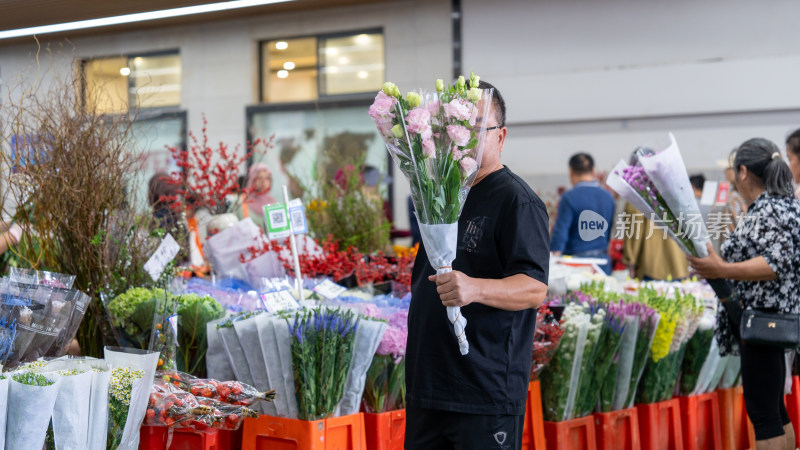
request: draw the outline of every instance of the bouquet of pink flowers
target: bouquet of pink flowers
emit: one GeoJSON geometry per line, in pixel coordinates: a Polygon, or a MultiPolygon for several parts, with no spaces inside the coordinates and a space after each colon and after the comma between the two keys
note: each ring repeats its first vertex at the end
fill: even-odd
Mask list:
{"type": "Polygon", "coordinates": [[[368,370],[362,402],[366,411],[372,413],[380,413],[405,408],[405,355],[408,332],[407,328],[408,310],[401,310],[388,314],[382,314],[371,307],[365,313],[373,317],[387,320],[388,326],[384,333],[380,344],[368,370]]]}
{"type": "MultiPolygon", "coordinates": [[[[456,253],[458,225],[458,219],[470,188],[479,169],[486,127],[485,121],[478,123],[477,118],[488,115],[493,91],[479,89],[479,78],[473,74],[470,79],[468,89],[465,78],[460,76],[455,86],[445,86],[442,80],[437,80],[435,92],[409,92],[404,98],[395,84],[385,83],[369,110],[369,115],[374,121],[393,159],[409,182],[422,237],[431,265],[437,269],[437,274],[449,272],[456,253]]],[[[452,324],[461,354],[467,354],[469,348],[465,333],[466,320],[458,307],[447,307],[447,315],[452,324]]]]}

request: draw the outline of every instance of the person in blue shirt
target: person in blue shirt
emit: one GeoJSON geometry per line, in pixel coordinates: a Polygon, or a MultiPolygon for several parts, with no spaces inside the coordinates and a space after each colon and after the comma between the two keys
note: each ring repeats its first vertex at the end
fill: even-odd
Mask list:
{"type": "Polygon", "coordinates": [[[599,266],[609,275],[611,268],[608,252],[610,234],[615,207],[614,199],[610,193],[598,184],[593,157],[586,153],[579,153],[572,156],[569,161],[569,174],[571,183],[574,187],[563,195],[559,203],[557,215],[551,238],[551,251],[555,256],[568,255],[579,257],[601,258],[607,260],[606,264],[599,266]]]}

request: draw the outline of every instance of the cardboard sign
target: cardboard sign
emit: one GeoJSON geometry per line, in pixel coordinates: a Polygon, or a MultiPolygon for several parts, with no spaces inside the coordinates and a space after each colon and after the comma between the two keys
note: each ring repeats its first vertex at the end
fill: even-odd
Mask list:
{"type": "Polygon", "coordinates": [[[299,234],[304,234],[308,232],[303,204],[300,199],[295,199],[289,202],[288,208],[291,225],[292,233],[296,235],[299,234]]]}
{"type": "Polygon", "coordinates": [[[329,300],[333,300],[347,290],[346,288],[335,283],[329,280],[324,280],[312,289],[313,291],[325,298],[329,300]]]}
{"type": "Polygon", "coordinates": [[[264,209],[267,227],[268,237],[271,240],[283,238],[291,234],[291,224],[289,220],[289,216],[287,207],[285,203],[276,203],[278,204],[266,205],[264,209]]]}
{"type": "Polygon", "coordinates": [[[156,281],[160,278],[165,268],[177,255],[181,248],[169,233],[163,238],[161,243],[149,260],[145,263],[144,268],[153,280],[156,281]]]}
{"type": "Polygon", "coordinates": [[[271,313],[276,313],[281,311],[299,309],[299,304],[288,290],[279,290],[281,291],[268,292],[261,295],[262,304],[267,311],[271,313]]]}

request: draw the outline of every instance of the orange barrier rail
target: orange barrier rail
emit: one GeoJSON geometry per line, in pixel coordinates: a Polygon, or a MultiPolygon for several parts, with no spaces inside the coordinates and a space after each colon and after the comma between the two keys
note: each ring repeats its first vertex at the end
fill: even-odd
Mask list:
{"type": "Polygon", "coordinates": [[[529,383],[526,405],[526,412],[524,422],[522,445],[522,450],[546,450],[546,441],[544,429],[544,422],[542,410],[541,391],[540,382],[537,380],[529,383]]]}
{"type": "Polygon", "coordinates": [[[683,440],[680,413],[680,404],[677,397],[667,401],[650,404],[636,404],[639,419],[640,437],[642,449],[647,450],[683,450],[683,440]]]}
{"type": "Polygon", "coordinates": [[[305,421],[262,415],[255,419],[251,418],[245,419],[242,443],[242,450],[366,450],[366,441],[364,429],[364,418],[363,413],[314,421],[305,421]]]}
{"type": "Polygon", "coordinates": [[[561,422],[544,422],[544,430],[546,438],[547,450],[573,450],[577,449],[586,450],[597,450],[597,441],[594,418],[593,416],[579,418],[561,422]]]}
{"type": "Polygon", "coordinates": [[[403,450],[404,445],[406,418],[406,411],[404,409],[377,414],[369,413],[364,413],[366,444],[368,450],[403,450]]]}
{"type": "Polygon", "coordinates": [[[636,408],[622,410],[605,413],[594,413],[598,450],[641,450],[641,446],[638,413],[636,408]]]}

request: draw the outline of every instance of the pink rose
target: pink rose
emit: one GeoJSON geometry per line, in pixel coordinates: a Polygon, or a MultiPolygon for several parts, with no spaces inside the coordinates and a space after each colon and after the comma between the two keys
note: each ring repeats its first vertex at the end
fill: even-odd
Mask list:
{"type": "Polygon", "coordinates": [[[410,133],[423,134],[423,132],[430,131],[430,114],[427,109],[421,108],[415,108],[409,112],[406,118],[407,129],[410,133]]]}
{"type": "Polygon", "coordinates": [[[447,125],[447,133],[453,142],[457,145],[461,147],[465,146],[469,143],[471,136],[470,130],[463,126],[459,125],[447,125]]]}
{"type": "Polygon", "coordinates": [[[471,115],[472,104],[463,100],[457,98],[448,103],[443,106],[444,111],[446,116],[458,120],[466,120],[470,119],[471,115]]]}
{"type": "Polygon", "coordinates": [[[397,102],[396,98],[386,95],[383,91],[379,91],[374,102],[369,109],[369,115],[375,120],[380,117],[394,117],[393,109],[397,102]]]}
{"type": "Polygon", "coordinates": [[[436,157],[434,140],[430,139],[424,139],[422,142],[422,148],[424,156],[428,158],[434,158],[436,157]]]}
{"type": "Polygon", "coordinates": [[[465,157],[460,161],[460,165],[466,177],[470,175],[477,170],[477,164],[476,160],[470,157],[465,157]]]}

